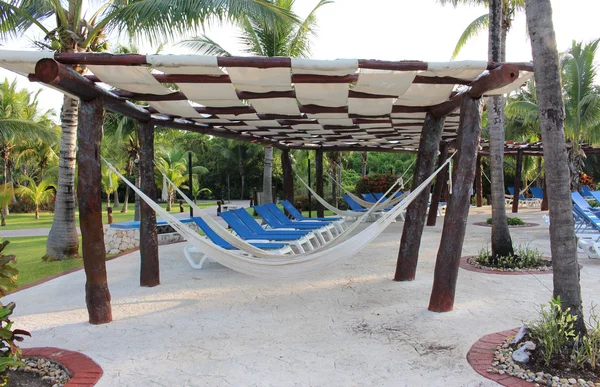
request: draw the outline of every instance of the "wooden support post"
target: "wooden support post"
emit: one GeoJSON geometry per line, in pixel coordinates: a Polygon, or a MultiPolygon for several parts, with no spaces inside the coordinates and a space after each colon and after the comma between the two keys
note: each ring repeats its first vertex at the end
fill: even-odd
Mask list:
{"type": "Polygon", "coordinates": [[[90,324],[96,324],[112,322],[111,297],[108,286],[106,267],[105,263],[106,257],[102,219],[100,146],[102,135],[103,113],[103,103],[101,99],[93,99],[88,101],[80,101],[77,133],[79,150],[77,155],[78,173],[78,181],[77,194],[78,198],[84,267],[86,276],[86,301],[90,324]]]}
{"type": "Polygon", "coordinates": [[[516,168],[514,184],[514,191],[512,209],[512,213],[518,213],[519,201],[521,185],[522,171],[522,167],[523,149],[518,149],[516,157],[516,168]]]}
{"type": "MultiPolygon", "coordinates": [[[[443,191],[446,184],[448,172],[448,165],[443,170],[439,172],[435,180],[434,188],[430,205],[427,221],[427,226],[435,226],[437,218],[437,212],[439,207],[439,203],[442,196],[443,191]]],[[[447,160],[448,156],[448,143],[444,141],[439,145],[440,153],[438,157],[438,168],[447,160]]]]}
{"type": "MultiPolygon", "coordinates": [[[[324,197],[324,192],[323,169],[323,152],[321,149],[317,149],[315,157],[316,179],[316,192],[319,196],[324,197]]],[[[319,201],[317,204],[317,217],[324,217],[324,208],[319,201]]]]}
{"type": "Polygon", "coordinates": [[[459,265],[464,239],[470,205],[470,197],[469,192],[471,188],[475,173],[476,159],[480,139],[482,106],[481,99],[475,99],[468,97],[462,101],[460,123],[457,135],[457,149],[458,153],[453,174],[453,192],[448,202],[442,235],[436,261],[433,286],[428,310],[436,312],[445,312],[453,309],[459,265]]]}
{"type": "Polygon", "coordinates": [[[546,185],[546,180],[544,176],[543,181],[543,197],[541,205],[541,211],[548,211],[549,207],[548,206],[548,201],[546,185]]]}
{"type": "MultiPolygon", "coordinates": [[[[188,191],[190,200],[191,199],[193,199],[193,176],[192,171],[193,167],[192,162],[192,151],[188,152],[188,182],[189,189],[188,191]]],[[[190,205],[189,213],[190,211],[190,217],[191,219],[194,215],[193,209],[190,205]]]]}
{"type": "Polygon", "coordinates": [[[482,169],[482,157],[480,153],[479,152],[477,156],[476,173],[476,203],[477,207],[482,207],[483,205],[483,192],[482,169]]]}
{"type": "MultiPolygon", "coordinates": [[[[430,190],[428,186],[408,207],[405,219],[398,256],[397,264],[394,281],[411,281],[415,279],[416,270],[418,261],[418,256],[430,194],[430,190]]],[[[438,150],[444,124],[444,118],[437,118],[428,113],[425,119],[421,135],[415,170],[413,178],[412,189],[413,190],[426,180],[434,172],[434,166],[435,156],[438,150]]]]}
{"type": "MultiPolygon", "coordinates": [[[[140,253],[141,257],[140,286],[154,287],[160,284],[160,277],[157,234],[156,217],[155,211],[142,200],[140,207],[141,212],[140,231],[140,253]]],[[[139,164],[140,172],[141,190],[152,199],[156,197],[155,193],[156,189],[154,178],[154,125],[150,123],[139,122],[138,131],[140,160],[139,164]]]]}
{"type": "Polygon", "coordinates": [[[283,195],[284,199],[288,201],[293,205],[294,203],[294,183],[293,168],[290,156],[290,152],[287,148],[281,151],[281,159],[283,174],[283,195]]]}
{"type": "MultiPolygon", "coordinates": [[[[313,217],[312,216],[312,209],[311,200],[312,196],[310,191],[308,191],[308,206],[309,218],[313,217]]],[[[308,158],[308,166],[307,170],[308,176],[308,186],[311,187],[311,167],[310,158],[308,158]]]]}

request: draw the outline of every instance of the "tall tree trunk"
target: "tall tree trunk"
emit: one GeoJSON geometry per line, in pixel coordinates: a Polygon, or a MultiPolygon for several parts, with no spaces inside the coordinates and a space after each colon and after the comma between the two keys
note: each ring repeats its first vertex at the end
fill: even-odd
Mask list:
{"type": "Polygon", "coordinates": [[[111,208],[110,193],[107,193],[107,210],[110,206],[111,208]]]}
{"type": "MultiPolygon", "coordinates": [[[[121,209],[121,213],[125,213],[128,212],[128,204],[130,191],[129,186],[126,186],[126,191],[123,204],[121,209]]],[[[129,174],[128,175],[129,177],[129,174]]]]}
{"type": "Polygon", "coordinates": [[[35,218],[36,220],[39,219],[39,207],[36,203],[35,210],[35,218]]]}
{"type": "Polygon", "coordinates": [[[172,209],[172,204],[173,200],[171,192],[169,190],[168,194],[167,207],[166,209],[169,213],[172,209]]]}
{"type": "Polygon", "coordinates": [[[118,192],[118,188],[114,190],[113,197],[113,210],[115,210],[119,208],[120,206],[118,192]]]}
{"type": "MultiPolygon", "coordinates": [[[[506,256],[513,253],[512,241],[508,227],[504,191],[504,141],[505,137],[504,120],[504,96],[499,96],[488,98],[488,127],[490,146],[491,195],[492,201],[492,219],[491,242],[492,256],[495,260],[499,256],[506,256]]],[[[502,6],[502,0],[490,0],[489,5],[490,18],[489,35],[489,60],[497,62],[501,60],[502,47],[501,42],[502,6]]]]}
{"type": "MultiPolygon", "coordinates": [[[[134,221],[140,221],[140,204],[141,200],[139,196],[140,195],[135,194],[134,198],[135,202],[134,211],[134,221]]],[[[140,177],[139,160],[139,156],[134,165],[135,174],[134,178],[136,185],[136,186],[140,187],[141,186],[140,177]]]]}
{"type": "MultiPolygon", "coordinates": [[[[316,186],[316,192],[319,196],[324,197],[324,190],[323,167],[323,151],[317,148],[315,156],[315,164],[316,186]]],[[[323,205],[319,202],[317,202],[317,217],[324,217],[324,209],[323,205]]]]}
{"type": "Polygon", "coordinates": [[[368,152],[361,152],[361,177],[363,177],[367,175],[368,154],[368,152]]]}
{"type": "MultiPolygon", "coordinates": [[[[3,183],[5,187],[7,187],[8,181],[8,163],[9,153],[8,146],[4,145],[2,153],[3,159],[3,183]]],[[[9,210],[8,208],[9,202],[8,200],[3,204],[2,211],[4,216],[8,216],[9,214],[9,210]]]]}
{"type": "Polygon", "coordinates": [[[269,203],[273,202],[272,192],[273,190],[272,182],[273,160],[273,147],[267,145],[265,148],[264,162],[263,181],[263,199],[264,203],[269,203]]]}
{"type": "Polygon", "coordinates": [[[283,175],[283,192],[284,198],[294,205],[294,183],[293,168],[290,156],[290,150],[282,150],[281,155],[281,160],[283,175]]]}
{"type": "Polygon", "coordinates": [[[244,199],[245,185],[245,174],[242,172],[240,172],[241,182],[241,193],[240,200],[242,200],[244,199]]]}
{"type": "Polygon", "coordinates": [[[482,169],[482,159],[481,154],[478,154],[477,158],[476,171],[476,203],[477,207],[482,207],[483,205],[483,192],[482,169]]]}
{"type": "Polygon", "coordinates": [[[552,19],[552,10],[550,0],[526,0],[526,17],[532,48],[532,52],[539,104],[540,123],[544,148],[544,166],[546,175],[547,191],[550,213],[550,237],[553,266],[553,296],[560,297],[564,308],[570,308],[571,313],[577,316],[576,328],[580,334],[586,331],[583,316],[576,240],[570,193],[568,160],[564,129],[565,114],[560,77],[559,61],[552,19]]]}
{"type": "Polygon", "coordinates": [[[78,101],[65,95],[63,106],[61,120],[62,133],[60,147],[58,181],[53,222],[46,244],[46,253],[43,259],[59,260],[77,257],[79,248],[79,240],[76,227],[75,211],[76,207],[74,187],[75,177],[75,147],[77,135],[78,109],[78,101]]]}
{"type": "Polygon", "coordinates": [[[107,282],[106,257],[102,220],[100,147],[102,135],[103,105],[100,99],[89,101],[82,101],[79,116],[80,122],[78,134],[79,151],[78,158],[78,191],[81,229],[84,267],[86,276],[85,295],[90,324],[99,324],[112,322],[111,297],[107,282]]]}

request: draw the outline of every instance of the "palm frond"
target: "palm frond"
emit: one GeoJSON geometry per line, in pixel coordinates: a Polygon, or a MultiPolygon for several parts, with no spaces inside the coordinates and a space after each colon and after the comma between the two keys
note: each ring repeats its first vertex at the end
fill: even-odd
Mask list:
{"type": "Polygon", "coordinates": [[[17,38],[21,36],[30,28],[35,25],[45,34],[49,34],[49,30],[44,26],[43,22],[55,14],[54,3],[50,0],[12,0],[4,1],[0,1],[0,36],[3,38],[17,38]]]}
{"type": "Polygon", "coordinates": [[[201,53],[205,55],[224,56],[232,56],[230,52],[223,48],[222,46],[212,39],[205,35],[201,35],[179,42],[178,44],[190,49],[195,52],[201,53]]]}
{"type": "Polygon", "coordinates": [[[469,24],[463,32],[458,41],[452,55],[451,59],[455,59],[466,44],[469,40],[483,31],[488,29],[489,25],[489,17],[488,12],[473,21],[469,24]]]}
{"type": "Polygon", "coordinates": [[[304,21],[300,25],[288,45],[288,55],[291,57],[305,57],[310,55],[310,37],[316,37],[316,29],[317,25],[316,12],[323,6],[334,2],[331,0],[320,0],[317,4],[311,11],[304,21]]]}

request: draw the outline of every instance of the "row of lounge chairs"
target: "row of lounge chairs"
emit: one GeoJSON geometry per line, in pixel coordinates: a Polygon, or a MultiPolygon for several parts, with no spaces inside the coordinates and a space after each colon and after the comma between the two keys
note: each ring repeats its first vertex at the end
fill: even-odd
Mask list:
{"type": "MultiPolygon", "coordinates": [[[[587,200],[578,192],[572,192],[571,196],[573,204],[573,214],[575,222],[575,230],[578,240],[578,247],[583,250],[589,258],[596,259],[600,258],[600,208],[593,208],[587,200]]],[[[600,191],[593,191],[589,190],[589,196],[593,199],[600,201],[600,191]]]]}
{"type": "MultiPolygon", "coordinates": [[[[243,208],[228,211],[219,213],[221,217],[241,239],[260,249],[273,251],[282,254],[303,253],[311,251],[318,247],[331,241],[345,229],[344,219],[340,218],[306,218],[287,201],[281,201],[282,205],[294,219],[289,219],[279,207],[272,203],[252,207],[261,217],[269,228],[264,228],[243,208]]],[[[211,242],[227,250],[238,250],[214,231],[200,217],[194,217],[193,220],[200,230],[204,232],[211,242]]],[[[193,247],[186,247],[183,254],[194,269],[201,269],[205,259],[211,259],[193,247]],[[202,255],[198,258],[193,258],[198,253],[202,255]]]]}
{"type": "MultiPolygon", "coordinates": [[[[519,194],[519,205],[525,207],[540,207],[543,199],[543,192],[542,188],[536,187],[528,187],[532,197],[526,198],[523,193],[519,194]]],[[[505,199],[506,205],[512,205],[514,198],[514,187],[507,187],[508,192],[509,190],[509,195],[505,195],[505,199]]]]}

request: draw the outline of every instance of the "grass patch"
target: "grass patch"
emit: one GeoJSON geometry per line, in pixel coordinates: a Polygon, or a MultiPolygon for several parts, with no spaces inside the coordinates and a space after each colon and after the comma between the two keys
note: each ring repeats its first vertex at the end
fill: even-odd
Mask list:
{"type": "MultiPolygon", "coordinates": [[[[39,228],[51,228],[54,214],[49,212],[40,212],[40,219],[35,219],[35,215],[32,213],[12,213],[6,217],[6,226],[0,228],[0,230],[13,230],[39,228]]],[[[113,222],[116,223],[132,221],[134,216],[134,204],[130,203],[127,213],[122,213],[118,210],[113,211],[113,222]]],[[[214,202],[201,202],[197,203],[198,207],[203,208],[216,206],[216,201],[214,202]]],[[[104,223],[107,223],[107,213],[105,210],[105,204],[103,204],[102,218],[104,223]]],[[[176,202],[172,207],[171,213],[179,213],[179,206],[176,202]]],[[[79,227],[79,215],[76,211],[76,218],[77,224],[79,227]]],[[[184,208],[189,212],[189,207],[184,203],[184,208]]],[[[166,208],[166,203],[160,203],[161,207],[166,208]]]]}
{"type": "MultiPolygon", "coordinates": [[[[507,222],[509,226],[522,226],[527,224],[521,219],[517,217],[507,217],[507,222]]],[[[493,224],[492,223],[492,218],[487,218],[486,223],[489,225],[493,224]]]]}
{"type": "MultiPolygon", "coordinates": [[[[47,236],[37,236],[35,237],[15,237],[8,239],[10,243],[5,249],[3,253],[7,255],[12,254],[16,256],[17,262],[15,266],[19,271],[17,282],[18,288],[55,274],[61,273],[67,270],[83,266],[83,261],[81,258],[63,261],[47,262],[42,261],[41,257],[45,254],[47,236]]],[[[80,256],[81,254],[81,237],[80,239],[80,256]]]]}
{"type": "Polygon", "coordinates": [[[507,256],[500,256],[495,259],[492,258],[491,250],[487,247],[480,249],[475,260],[475,262],[480,265],[488,267],[507,269],[519,269],[536,268],[546,266],[548,261],[544,259],[542,253],[536,248],[532,248],[528,246],[521,245],[514,247],[514,254],[507,256]]]}

